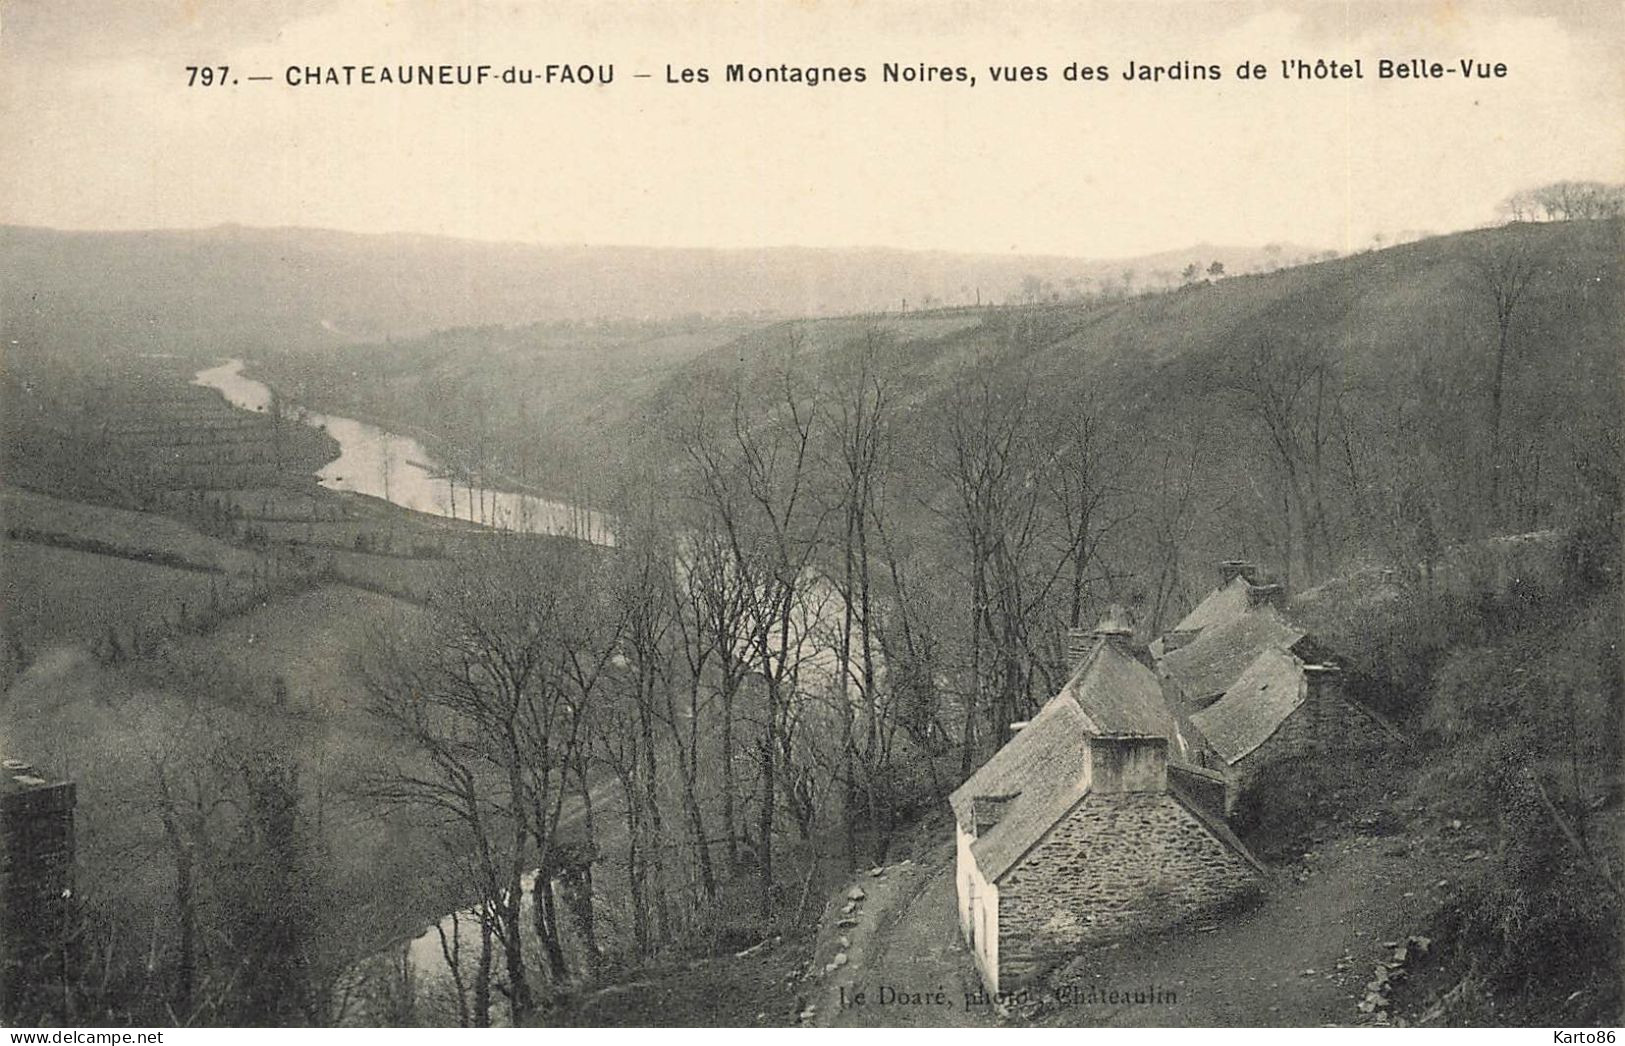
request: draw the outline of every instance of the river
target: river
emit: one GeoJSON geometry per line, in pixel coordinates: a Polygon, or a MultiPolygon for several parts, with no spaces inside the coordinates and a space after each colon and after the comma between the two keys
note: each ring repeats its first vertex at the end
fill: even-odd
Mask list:
{"type": "MultiPolygon", "coordinates": [[[[380,498],[411,510],[437,516],[469,520],[512,531],[581,537],[599,544],[613,544],[606,521],[599,513],[520,492],[487,490],[481,495],[464,484],[454,485],[445,468],[433,459],[417,440],[355,419],[306,411],[300,415],[304,422],[327,432],[340,446],[340,455],[317,474],[323,487],[380,498]]],[[[272,402],[271,390],[263,383],[243,374],[244,361],[233,359],[197,372],[193,383],[218,390],[232,406],[263,413],[272,402]]]]}

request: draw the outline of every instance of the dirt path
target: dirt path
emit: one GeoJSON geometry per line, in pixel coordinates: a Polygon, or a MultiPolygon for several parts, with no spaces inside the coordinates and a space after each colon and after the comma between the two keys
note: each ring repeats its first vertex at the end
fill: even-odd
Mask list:
{"type": "Polygon", "coordinates": [[[951,851],[946,847],[928,863],[889,866],[881,876],[861,875],[854,881],[864,894],[846,914],[844,891],[826,915],[815,955],[821,990],[808,993],[814,1015],[803,1023],[831,1026],[958,1026],[1003,1023],[1072,1026],[1317,1026],[1373,1023],[1358,1007],[1379,962],[1392,957],[1394,944],[1417,932],[1460,877],[1478,870],[1469,855],[1484,842],[1471,826],[1453,827],[1447,818],[1414,821],[1403,836],[1354,835],[1325,843],[1291,866],[1275,870],[1265,899],[1253,909],[1217,921],[1086,952],[1033,991],[1033,1002],[1006,1014],[966,1001],[981,985],[956,927],[951,851]],[[828,968],[844,952],[845,965],[828,968]]]}
{"type": "Polygon", "coordinates": [[[956,921],[952,863],[937,855],[927,863],[904,862],[888,866],[879,874],[858,875],[853,884],[864,896],[850,898],[850,888],[839,893],[825,918],[814,957],[822,984],[809,1024],[839,1027],[967,1026],[994,1023],[995,1014],[978,1007],[966,1008],[966,995],[980,989],[973,963],[959,935],[956,921]],[[829,968],[844,953],[845,964],[829,968]]]}
{"type": "Polygon", "coordinates": [[[1258,907],[1207,927],[1192,928],[1082,955],[1054,978],[1050,1004],[1035,1017],[1043,1024],[1133,1026],[1317,1026],[1373,1023],[1375,1019],[1358,1008],[1379,962],[1393,957],[1395,945],[1418,931],[1454,884],[1468,836],[1448,833],[1422,839],[1358,837],[1336,842],[1293,869],[1279,871],[1267,897],[1258,907]]]}

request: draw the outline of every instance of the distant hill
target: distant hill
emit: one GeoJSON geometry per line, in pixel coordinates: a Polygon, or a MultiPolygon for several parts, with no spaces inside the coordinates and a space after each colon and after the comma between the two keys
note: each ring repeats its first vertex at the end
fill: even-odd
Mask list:
{"type": "MultiPolygon", "coordinates": [[[[981,323],[905,338],[896,430],[919,462],[943,444],[957,389],[981,374],[1011,397],[1025,383],[1036,433],[1061,432],[1086,403],[1106,419],[1107,451],[1128,469],[1121,482],[1152,499],[1192,468],[1197,506],[1184,545],[1199,562],[1247,554],[1278,565],[1283,486],[1262,412],[1269,408],[1250,369],[1261,355],[1324,359],[1325,382],[1289,386],[1284,362],[1269,368],[1277,409],[1289,402],[1291,436],[1308,449],[1316,410],[1323,435],[1317,472],[1324,477],[1327,520],[1336,558],[1397,554],[1381,545],[1402,529],[1414,538],[1424,516],[1440,541],[1467,540],[1491,531],[1483,510],[1497,336],[1496,303],[1482,267],[1496,259],[1525,258],[1535,269],[1513,313],[1503,395],[1501,453],[1508,526],[1531,530],[1570,522],[1619,480],[1621,346],[1625,344],[1624,222],[1599,220],[1517,224],[1432,238],[1276,272],[1230,278],[1125,300],[984,311],[981,323]]],[[[678,418],[700,393],[743,366],[777,366],[773,349],[788,339],[788,324],[765,327],[674,372],[660,395],[678,418]]],[[[862,334],[859,321],[824,319],[796,325],[805,356],[827,351],[862,334]]],[[[922,500],[941,493],[942,477],[921,471],[922,500]]]]}
{"type": "MultiPolygon", "coordinates": [[[[1428,514],[1440,540],[1467,540],[1479,534],[1496,336],[1495,305],[1478,266],[1485,257],[1520,251],[1537,260],[1539,274],[1517,305],[1506,377],[1503,440],[1511,525],[1534,530],[1570,518],[1617,446],[1625,295],[1621,281],[1621,222],[1577,221],[1516,225],[1440,237],[1265,274],[1233,277],[1125,300],[796,320],[526,327],[455,332],[349,349],[327,356],[284,354],[261,362],[294,395],[329,410],[430,427],[454,443],[487,445],[506,469],[558,490],[578,489],[578,477],[609,477],[621,461],[660,452],[632,446],[676,430],[705,395],[744,372],[779,366],[781,349],[795,337],[809,380],[820,381],[820,358],[879,327],[898,342],[895,431],[914,461],[927,461],[966,377],[1030,386],[1032,419],[1043,432],[1057,431],[1087,403],[1109,418],[1107,451],[1128,469],[1122,483],[1152,498],[1186,462],[1196,467],[1200,498],[1186,545],[1203,559],[1252,554],[1270,562],[1283,521],[1268,437],[1245,391],[1249,363],[1259,351],[1311,350],[1329,363],[1323,454],[1329,521],[1351,555],[1368,551],[1428,514]]],[[[923,467],[909,477],[928,488],[943,479],[923,467]]]]}
{"type": "Polygon", "coordinates": [[[0,306],[12,339],[22,334],[46,346],[113,350],[241,352],[386,340],[457,327],[605,317],[618,319],[737,314],[817,316],[971,303],[1054,297],[1122,283],[1126,271],[1137,287],[1175,280],[1185,266],[1221,261],[1230,272],[1282,264],[1314,252],[1290,245],[1245,248],[1203,245],[1143,258],[1094,260],[1048,256],[958,254],[884,249],[777,248],[728,250],[526,245],[400,234],[364,235],[314,229],[223,226],[195,231],[82,232],[0,226],[0,306]]]}

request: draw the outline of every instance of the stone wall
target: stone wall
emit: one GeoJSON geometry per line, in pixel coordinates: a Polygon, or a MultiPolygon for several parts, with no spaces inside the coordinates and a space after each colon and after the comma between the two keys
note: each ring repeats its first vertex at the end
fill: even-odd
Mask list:
{"type": "Polygon", "coordinates": [[[1091,793],[1150,792],[1165,792],[1167,788],[1166,770],[1168,740],[1162,737],[1120,736],[1090,737],[1084,749],[1083,773],[1091,793]]]}
{"type": "Polygon", "coordinates": [[[1292,712],[1271,736],[1230,768],[1227,809],[1231,810],[1253,780],[1271,765],[1288,759],[1320,753],[1329,758],[1376,750],[1393,742],[1393,738],[1371,715],[1343,696],[1335,684],[1325,684],[1319,687],[1311,686],[1305,702],[1292,712]]]}
{"type": "Polygon", "coordinates": [[[1234,763],[1226,775],[1225,814],[1233,812],[1240,798],[1259,775],[1283,760],[1318,754],[1327,760],[1359,752],[1369,752],[1394,743],[1394,738],[1369,713],[1343,697],[1336,685],[1311,686],[1308,696],[1263,743],[1234,763]]]}
{"type": "Polygon", "coordinates": [[[1227,815],[1227,783],[1223,772],[1208,769],[1169,764],[1168,773],[1170,784],[1178,786],[1182,794],[1203,806],[1214,815],[1222,817],[1227,815]]]}
{"type": "Polygon", "coordinates": [[[1259,774],[1280,761],[1304,755],[1317,750],[1315,724],[1311,714],[1313,693],[1310,697],[1290,714],[1267,739],[1251,752],[1230,766],[1227,776],[1229,783],[1227,802],[1227,813],[1234,811],[1240,798],[1259,774]]]}
{"type": "MultiPolygon", "coordinates": [[[[40,1014],[53,1012],[54,993],[67,958],[59,951],[68,927],[67,891],[73,886],[75,786],[69,782],[0,793],[0,1024],[20,1014],[36,1020],[40,1014]]],[[[10,784],[0,777],[0,788],[10,784]]]]}
{"type": "Polygon", "coordinates": [[[1084,946],[1166,927],[1221,906],[1259,884],[1260,874],[1247,859],[1211,834],[1181,802],[1164,792],[1089,795],[998,882],[999,985],[1008,991],[1084,946]]]}

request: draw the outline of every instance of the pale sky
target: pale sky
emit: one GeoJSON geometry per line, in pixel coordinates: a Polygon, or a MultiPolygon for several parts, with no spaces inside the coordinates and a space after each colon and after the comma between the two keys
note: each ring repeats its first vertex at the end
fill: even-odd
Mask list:
{"type": "Polygon", "coordinates": [[[0,222],[70,228],[200,227],[223,223],[434,233],[493,240],[667,246],[879,246],[1112,257],[1211,243],[1287,242],[1343,249],[1409,231],[1441,231],[1483,224],[1509,190],[1565,177],[1625,181],[1625,5],[1609,2],[1072,3],[870,0],[494,3],[465,0],[0,0],[0,222]],[[615,65],[608,87],[287,87],[287,65],[422,63],[542,66],[557,62],[615,65]],[[866,66],[871,82],[858,85],[734,85],[721,82],[726,63],[866,66]],[[1378,81],[1381,57],[1505,62],[1510,75],[1498,80],[1378,81]],[[1129,61],[1218,63],[1220,82],[1123,83],[1120,71],[1129,61]],[[1365,81],[1284,82],[1279,64],[1282,57],[1363,59],[1365,81]],[[880,84],[884,61],[968,66],[976,86],[880,84]],[[988,78],[989,64],[1047,65],[1048,83],[1001,86],[988,78]],[[237,86],[187,88],[185,65],[229,65],[237,86]],[[665,65],[710,67],[710,85],[667,86],[665,65]],[[1109,83],[1066,83],[1060,74],[1069,63],[1109,66],[1109,83]],[[1263,83],[1237,82],[1234,66],[1249,57],[1269,67],[1263,83]]]}

